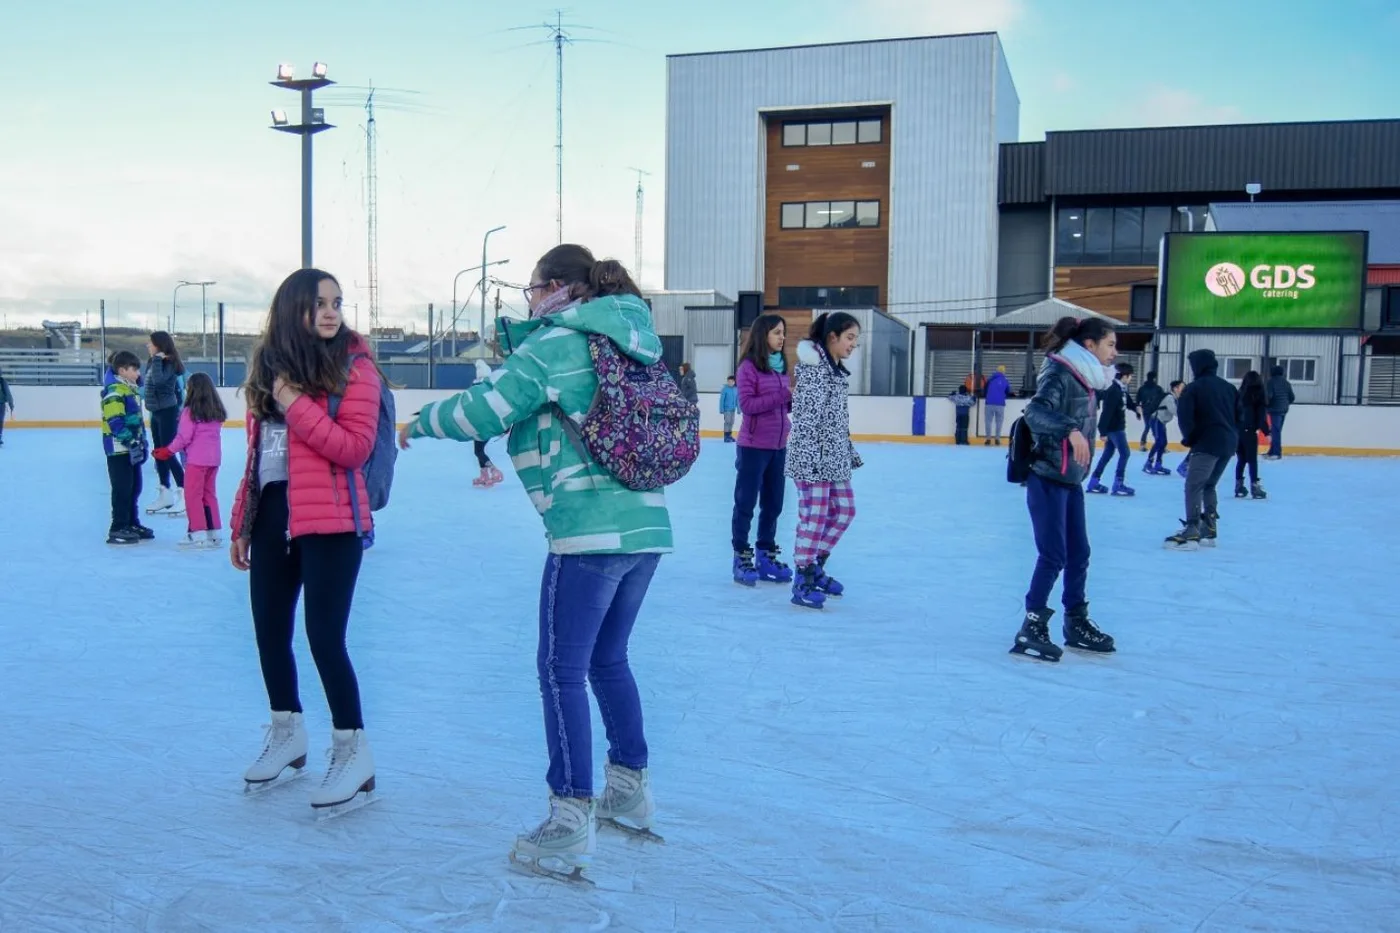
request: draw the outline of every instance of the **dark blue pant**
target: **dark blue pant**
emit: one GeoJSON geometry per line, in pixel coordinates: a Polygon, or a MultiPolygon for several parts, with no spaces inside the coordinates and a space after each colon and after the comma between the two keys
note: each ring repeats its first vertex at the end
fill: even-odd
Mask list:
{"type": "Polygon", "coordinates": [[[740,446],[736,452],[737,471],[732,519],[732,547],[736,553],[749,548],[749,535],[756,504],[760,510],[756,545],[759,550],[773,550],[777,548],[776,536],[778,519],[783,510],[786,485],[785,469],[786,449],[770,450],[740,446]]]}
{"type": "Polygon", "coordinates": [[[1269,412],[1271,437],[1268,457],[1282,457],[1282,429],[1287,413],[1269,412]]]}
{"type": "Polygon", "coordinates": [[[1027,502],[1039,556],[1024,603],[1027,611],[1038,611],[1048,608],[1049,597],[1058,577],[1063,571],[1063,605],[1068,611],[1084,604],[1090,552],[1085,513],[1084,492],[1081,486],[1053,483],[1033,473],[1027,483],[1027,502]]]}
{"type": "Polygon", "coordinates": [[[540,599],[537,662],[549,759],[547,782],[555,796],[590,797],[594,792],[590,709],[585,678],[596,698],[609,743],[608,761],[634,769],[646,768],[648,755],[639,693],[628,662],[628,640],[659,561],[658,554],[604,555],[550,555],[544,570],[540,599]]]}
{"type": "Polygon", "coordinates": [[[1153,436],[1153,445],[1149,453],[1149,462],[1156,462],[1159,466],[1168,444],[1168,435],[1166,425],[1155,417],[1150,420],[1149,426],[1153,436]]]}
{"type": "Polygon", "coordinates": [[[1119,456],[1115,476],[1120,481],[1124,479],[1130,455],[1130,448],[1125,430],[1107,432],[1104,436],[1105,444],[1104,450],[1093,474],[1095,480],[1099,479],[1103,474],[1108,463],[1116,450],[1119,456]]]}

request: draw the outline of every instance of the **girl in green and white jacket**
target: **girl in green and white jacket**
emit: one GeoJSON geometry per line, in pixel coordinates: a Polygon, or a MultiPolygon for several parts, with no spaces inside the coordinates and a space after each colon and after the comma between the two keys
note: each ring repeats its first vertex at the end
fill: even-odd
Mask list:
{"type": "Polygon", "coordinates": [[[648,786],[647,755],[639,693],[628,663],[628,640],[661,555],[672,550],[672,531],[663,491],[632,492],[569,441],[558,419],[559,410],[579,424],[592,404],[598,385],[588,344],[589,334],[605,335],[625,355],[645,365],[660,361],[663,349],[642,294],[619,262],[597,260],[583,247],[566,243],[549,251],[538,262],[525,293],[532,314],[528,322],[498,321],[508,359],[484,382],[446,400],[425,406],[399,434],[402,448],[419,436],[476,442],[509,433],[508,452],[525,489],[543,519],[549,551],[541,584],[537,662],[548,749],[551,815],[537,829],[518,838],[513,857],[540,870],[568,872],[585,866],[595,848],[595,819],[636,832],[647,831],[656,810],[648,786]],[[585,678],[598,699],[609,745],[604,792],[595,802],[590,717],[585,678]]]}

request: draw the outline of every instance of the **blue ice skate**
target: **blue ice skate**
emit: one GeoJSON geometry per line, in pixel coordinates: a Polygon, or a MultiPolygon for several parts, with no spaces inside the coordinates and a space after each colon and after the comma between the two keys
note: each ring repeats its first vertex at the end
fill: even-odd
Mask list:
{"type": "Polygon", "coordinates": [[[759,578],[759,573],[755,566],[755,554],[750,548],[735,553],[733,558],[732,573],[734,581],[742,586],[755,587],[759,578]]]}
{"type": "Polygon", "coordinates": [[[817,565],[813,564],[799,569],[792,586],[792,597],[791,601],[794,605],[805,608],[816,609],[823,609],[827,595],[817,588],[816,581],[817,565]]]}
{"type": "Polygon", "coordinates": [[[757,550],[756,565],[759,581],[788,584],[793,580],[793,569],[779,560],[780,549],[775,547],[771,549],[762,549],[757,550]]]}

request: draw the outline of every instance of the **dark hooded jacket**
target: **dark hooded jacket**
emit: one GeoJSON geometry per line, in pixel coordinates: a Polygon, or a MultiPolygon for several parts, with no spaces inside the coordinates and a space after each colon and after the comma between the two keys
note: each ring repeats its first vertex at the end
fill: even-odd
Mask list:
{"type": "Polygon", "coordinates": [[[1296,399],[1294,392],[1284,373],[1283,367],[1276,365],[1271,369],[1271,376],[1267,384],[1267,408],[1270,413],[1286,414],[1296,399]]]}
{"type": "Polygon", "coordinates": [[[1238,404],[1238,390],[1229,382],[1218,376],[1218,362],[1213,350],[1201,349],[1189,354],[1188,359],[1195,377],[1182,393],[1178,402],[1178,421],[1184,445],[1194,453],[1226,457],[1235,456],[1238,444],[1238,431],[1236,425],[1236,415],[1238,404]]]}
{"type": "Polygon", "coordinates": [[[1101,410],[1098,425],[1100,435],[1106,436],[1112,433],[1126,430],[1126,412],[1130,409],[1136,410],[1137,405],[1120,378],[1116,378],[1111,386],[1099,395],[1098,399],[1101,410]]]}

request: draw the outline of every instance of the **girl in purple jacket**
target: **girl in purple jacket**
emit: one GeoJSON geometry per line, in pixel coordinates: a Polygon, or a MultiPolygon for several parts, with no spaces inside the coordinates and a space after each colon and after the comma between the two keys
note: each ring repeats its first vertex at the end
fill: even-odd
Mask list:
{"type": "Polygon", "coordinates": [[[778,559],[779,549],[776,541],[777,523],[783,508],[786,483],[785,470],[792,395],[784,357],[785,323],[779,315],[761,315],[751,327],[736,376],[742,422],[737,443],[735,499],[732,519],[733,579],[744,586],[755,586],[759,579],[777,583],[791,583],[793,576],[791,568],[778,559]],[[760,511],[756,554],[749,544],[749,534],[756,503],[760,511]]]}

